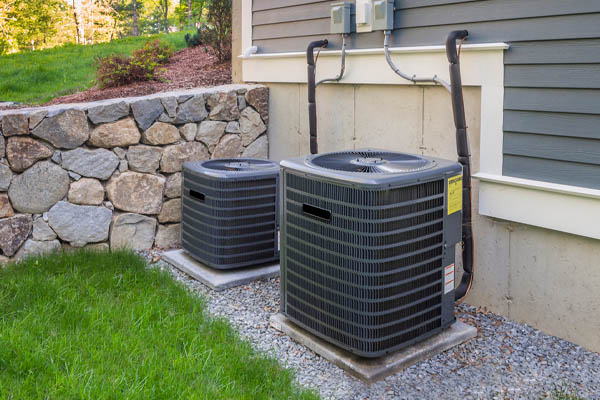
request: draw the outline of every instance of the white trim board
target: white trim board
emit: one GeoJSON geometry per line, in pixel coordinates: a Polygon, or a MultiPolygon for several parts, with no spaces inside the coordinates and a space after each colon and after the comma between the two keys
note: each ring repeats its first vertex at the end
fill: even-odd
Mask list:
{"type": "Polygon", "coordinates": [[[479,214],[487,216],[532,225],[596,239],[600,239],[600,190],[596,190],[524,179],[479,173],[474,176],[480,180],[479,187],[479,214]]]}

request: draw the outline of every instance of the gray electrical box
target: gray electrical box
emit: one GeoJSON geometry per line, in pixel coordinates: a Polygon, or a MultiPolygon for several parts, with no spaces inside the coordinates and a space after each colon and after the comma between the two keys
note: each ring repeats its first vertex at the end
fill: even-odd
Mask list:
{"type": "Polygon", "coordinates": [[[372,31],[389,30],[393,30],[394,26],[394,0],[373,0],[372,23],[372,31]]]}
{"type": "Polygon", "coordinates": [[[351,33],[351,16],[352,4],[348,2],[338,2],[331,4],[331,30],[330,28],[332,34],[347,34],[351,33]]]}

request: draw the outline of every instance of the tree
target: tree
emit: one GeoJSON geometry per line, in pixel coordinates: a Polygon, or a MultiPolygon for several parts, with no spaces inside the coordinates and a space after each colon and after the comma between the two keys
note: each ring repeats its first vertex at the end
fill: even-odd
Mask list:
{"type": "Polygon", "coordinates": [[[83,19],[83,0],[73,0],[73,11],[74,19],[76,27],[76,43],[81,44],[85,44],[85,29],[83,19]]]}
{"type": "Polygon", "coordinates": [[[185,0],[180,2],[179,6],[175,10],[174,14],[178,25],[180,29],[189,28],[196,26],[201,20],[205,4],[205,0],[185,0]]]}
{"type": "Polygon", "coordinates": [[[137,2],[136,0],[132,0],[132,18],[133,32],[133,36],[138,36],[138,11],[137,2]]]}

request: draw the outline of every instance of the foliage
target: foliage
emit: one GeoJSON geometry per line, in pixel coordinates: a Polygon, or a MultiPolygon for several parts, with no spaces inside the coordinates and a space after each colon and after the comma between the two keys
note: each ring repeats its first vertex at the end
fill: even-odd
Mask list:
{"type": "Polygon", "coordinates": [[[98,84],[101,88],[121,86],[136,82],[155,80],[158,78],[158,73],[161,72],[160,66],[168,62],[173,53],[173,49],[168,44],[160,42],[157,38],[156,40],[147,42],[143,47],[134,51],[131,56],[113,55],[103,58],[97,60],[96,71],[96,79],[98,84]]]}
{"type": "Polygon", "coordinates": [[[206,1],[204,0],[181,0],[180,3],[175,10],[175,15],[177,23],[180,29],[196,27],[201,24],[203,13],[204,8],[206,1]],[[192,4],[190,12],[188,12],[188,3],[192,4]]]}
{"type": "Polygon", "coordinates": [[[4,399],[284,399],[316,399],[315,395],[294,386],[292,372],[281,367],[275,360],[253,350],[225,320],[209,317],[203,300],[175,281],[168,273],[157,268],[148,268],[144,259],[128,251],[96,252],[79,250],[32,258],[0,270],[0,395],[4,399]]]}
{"type": "Polygon", "coordinates": [[[207,43],[207,26],[202,26],[194,33],[187,33],[184,38],[186,43],[187,47],[195,47],[207,43]]]}
{"type": "Polygon", "coordinates": [[[223,62],[231,59],[232,33],[232,4],[231,0],[208,0],[207,11],[207,20],[208,26],[204,35],[205,38],[204,42],[210,45],[215,51],[219,60],[223,62]]]}
{"type": "Polygon", "coordinates": [[[129,55],[136,49],[144,45],[148,40],[159,39],[163,42],[168,43],[177,51],[186,46],[183,39],[184,32],[150,37],[127,38],[99,44],[83,46],[70,44],[51,49],[0,56],[0,100],[12,101],[28,103],[43,103],[55,97],[87,89],[95,85],[94,74],[94,60],[113,54],[129,55]]]}

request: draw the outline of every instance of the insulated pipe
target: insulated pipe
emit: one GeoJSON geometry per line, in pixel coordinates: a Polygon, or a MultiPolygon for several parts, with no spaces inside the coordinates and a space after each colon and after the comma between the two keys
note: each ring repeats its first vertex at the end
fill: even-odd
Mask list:
{"type": "Polygon", "coordinates": [[[393,71],[401,77],[414,83],[436,83],[441,85],[452,94],[451,86],[445,81],[435,75],[431,78],[423,77],[418,77],[415,75],[410,76],[410,75],[404,73],[398,69],[391,59],[389,48],[389,40],[391,35],[391,31],[387,30],[384,33],[384,49],[387,62],[393,71]]]}
{"type": "Polygon", "coordinates": [[[316,87],[315,78],[315,72],[314,49],[328,46],[328,39],[323,39],[325,40],[314,41],[310,43],[307,49],[308,90],[308,101],[309,121],[310,143],[310,150],[311,154],[318,154],[317,131],[316,99],[315,92],[316,87]]]}
{"type": "Polygon", "coordinates": [[[456,129],[456,143],[457,147],[458,161],[463,167],[463,185],[462,192],[463,202],[462,231],[462,254],[463,268],[464,272],[459,285],[455,292],[455,300],[458,301],[463,299],[471,288],[473,277],[473,272],[474,246],[472,232],[471,176],[471,155],[467,130],[462,85],[459,58],[457,53],[456,40],[465,40],[468,36],[468,31],[464,30],[452,31],[447,37],[446,46],[447,57],[450,64],[450,69],[451,93],[454,121],[456,129]]]}

